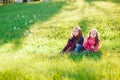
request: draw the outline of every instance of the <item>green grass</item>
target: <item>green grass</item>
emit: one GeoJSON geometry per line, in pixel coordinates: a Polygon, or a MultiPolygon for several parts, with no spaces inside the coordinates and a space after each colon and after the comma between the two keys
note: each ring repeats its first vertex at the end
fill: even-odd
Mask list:
{"type": "Polygon", "coordinates": [[[119,64],[120,58],[120,1],[118,0],[67,0],[52,0],[54,1],[46,2],[23,3],[17,3],[9,5],[0,5],[0,62],[0,80],[56,80],[120,80],[120,62],[119,64]],[[71,31],[74,26],[81,26],[83,32],[85,37],[86,37],[90,29],[94,28],[98,29],[100,35],[101,41],[101,46],[100,50],[96,53],[92,53],[78,56],[79,55],[57,55],[66,43],[71,31]]]}

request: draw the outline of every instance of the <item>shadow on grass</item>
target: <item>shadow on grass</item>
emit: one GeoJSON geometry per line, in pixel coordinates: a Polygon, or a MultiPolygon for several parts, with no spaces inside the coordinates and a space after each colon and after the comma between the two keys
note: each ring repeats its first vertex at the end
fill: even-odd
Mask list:
{"type": "Polygon", "coordinates": [[[21,39],[25,37],[29,32],[30,34],[29,28],[30,30],[31,25],[38,21],[41,22],[43,22],[47,20],[54,15],[58,13],[59,13],[59,12],[64,5],[66,5],[66,2],[58,1],[54,2],[56,1],[50,1],[52,2],[48,2],[32,3],[19,3],[8,5],[6,5],[0,6],[0,13],[1,11],[0,16],[0,45],[2,45],[6,43],[10,42],[14,43],[16,47],[19,47],[21,43],[21,39]]]}
{"type": "Polygon", "coordinates": [[[92,52],[83,54],[80,54],[80,52],[76,55],[71,55],[68,57],[74,61],[80,61],[84,55],[86,58],[87,58],[95,60],[99,60],[101,58],[102,54],[102,52],[100,51],[96,52],[92,52]]]}
{"type": "Polygon", "coordinates": [[[86,32],[88,27],[88,24],[91,22],[87,19],[89,18],[82,18],[79,23],[79,25],[83,32],[86,32]]]}

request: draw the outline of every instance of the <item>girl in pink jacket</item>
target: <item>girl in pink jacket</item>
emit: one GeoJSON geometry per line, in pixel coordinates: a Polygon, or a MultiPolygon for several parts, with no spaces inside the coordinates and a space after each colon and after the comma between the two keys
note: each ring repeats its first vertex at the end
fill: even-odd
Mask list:
{"type": "Polygon", "coordinates": [[[86,50],[82,52],[97,52],[99,48],[100,40],[98,36],[98,31],[96,29],[92,29],[89,33],[87,38],[84,42],[83,45],[85,49],[86,50]]]}

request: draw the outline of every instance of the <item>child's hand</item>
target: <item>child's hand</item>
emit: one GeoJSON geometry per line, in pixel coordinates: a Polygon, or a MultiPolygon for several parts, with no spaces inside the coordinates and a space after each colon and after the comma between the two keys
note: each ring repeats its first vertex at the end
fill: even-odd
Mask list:
{"type": "Polygon", "coordinates": [[[91,45],[91,49],[94,49],[96,47],[92,46],[91,45]]]}
{"type": "Polygon", "coordinates": [[[70,39],[74,38],[73,37],[72,33],[69,38],[70,39]]]}

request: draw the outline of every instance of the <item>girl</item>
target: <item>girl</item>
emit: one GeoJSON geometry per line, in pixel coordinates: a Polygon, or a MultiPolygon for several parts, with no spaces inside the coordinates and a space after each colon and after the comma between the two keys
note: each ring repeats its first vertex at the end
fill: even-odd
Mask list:
{"type": "Polygon", "coordinates": [[[84,42],[83,45],[85,49],[86,50],[82,52],[84,53],[85,52],[93,51],[91,52],[97,52],[99,48],[100,40],[98,36],[98,31],[95,29],[93,29],[89,32],[88,37],[84,42]]]}
{"type": "MultiPolygon", "coordinates": [[[[82,45],[83,45],[84,38],[83,38],[81,29],[79,28],[81,27],[75,27],[73,30],[71,35],[69,39],[68,40],[67,44],[66,45],[60,53],[68,52],[72,52],[75,48],[76,47],[76,43],[82,45]]],[[[78,48],[77,47],[77,49],[78,49],[78,48]]],[[[76,51],[77,51],[77,50],[76,49],[76,51]]],[[[74,52],[75,52],[75,51],[74,50],[74,52]]]]}

